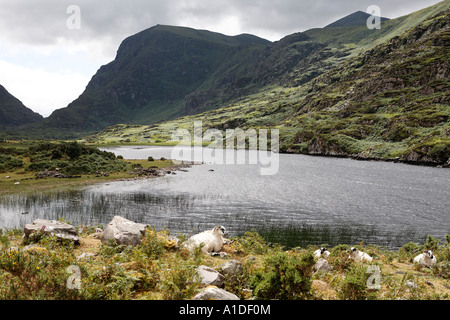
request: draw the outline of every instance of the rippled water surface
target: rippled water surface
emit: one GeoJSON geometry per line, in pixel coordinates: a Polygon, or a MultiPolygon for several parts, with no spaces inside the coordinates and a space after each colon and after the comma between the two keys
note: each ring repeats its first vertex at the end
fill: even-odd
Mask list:
{"type": "MultiPolygon", "coordinates": [[[[450,232],[450,170],[379,162],[362,162],[346,159],[315,157],[279,154],[279,173],[273,176],[261,176],[259,165],[196,165],[184,172],[155,179],[110,183],[93,186],[81,191],[25,197],[11,196],[0,198],[0,228],[21,227],[37,218],[52,219],[63,218],[75,224],[106,224],[117,214],[138,222],[147,223],[158,228],[168,227],[173,234],[182,233],[188,234],[219,225],[225,225],[232,235],[255,229],[277,241],[291,245],[324,244],[334,245],[339,243],[356,244],[362,242],[396,248],[410,241],[423,242],[428,234],[441,238],[450,232]]],[[[170,158],[172,149],[165,147],[122,147],[108,150],[130,159],[145,159],[149,156],[170,158]]]]}

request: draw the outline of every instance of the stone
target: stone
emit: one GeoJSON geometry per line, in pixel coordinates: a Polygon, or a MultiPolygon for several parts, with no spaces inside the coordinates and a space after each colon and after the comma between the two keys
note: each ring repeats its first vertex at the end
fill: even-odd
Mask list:
{"type": "Polygon", "coordinates": [[[197,275],[203,286],[213,286],[220,287],[223,285],[225,277],[217,271],[209,267],[205,266],[202,265],[197,268],[197,275]]]}
{"type": "Polygon", "coordinates": [[[145,232],[148,225],[133,222],[125,218],[119,216],[115,216],[112,220],[107,226],[103,232],[101,238],[102,243],[106,243],[112,240],[119,245],[129,245],[134,246],[139,244],[142,236],[145,232]]]}
{"type": "Polygon", "coordinates": [[[207,288],[192,298],[192,300],[216,300],[220,301],[229,300],[241,300],[234,294],[219,288],[215,287],[212,286],[207,288]]]}
{"type": "Polygon", "coordinates": [[[83,259],[90,260],[91,257],[95,257],[97,255],[94,253],[86,252],[76,257],[77,260],[81,260],[83,259]]]}
{"type": "Polygon", "coordinates": [[[331,270],[331,268],[328,261],[326,259],[320,258],[314,266],[314,270],[319,271],[327,271],[331,270]]]}
{"type": "Polygon", "coordinates": [[[225,276],[238,276],[243,274],[243,268],[242,263],[236,260],[231,260],[229,261],[228,261],[224,264],[220,266],[221,273],[225,276]]]}
{"type": "Polygon", "coordinates": [[[73,241],[76,244],[81,244],[75,227],[66,223],[59,221],[53,221],[38,219],[30,224],[26,224],[24,228],[24,236],[26,240],[30,239],[34,234],[38,232],[42,232],[48,235],[54,236],[60,239],[73,241]]]}

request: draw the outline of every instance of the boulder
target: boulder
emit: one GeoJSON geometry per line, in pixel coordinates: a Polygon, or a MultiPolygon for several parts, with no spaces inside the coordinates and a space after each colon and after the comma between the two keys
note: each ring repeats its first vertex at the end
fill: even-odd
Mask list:
{"type": "Polygon", "coordinates": [[[101,238],[102,243],[106,243],[112,240],[119,245],[130,245],[134,246],[139,244],[142,236],[145,232],[145,229],[149,226],[147,225],[134,222],[119,216],[115,216],[112,220],[107,226],[103,232],[101,238]]]}
{"type": "Polygon", "coordinates": [[[221,301],[226,300],[241,300],[234,294],[219,288],[215,287],[209,287],[204,290],[196,295],[192,300],[217,300],[221,301]]]}
{"type": "Polygon", "coordinates": [[[217,271],[209,267],[205,266],[202,265],[197,268],[197,275],[203,286],[213,286],[220,287],[223,285],[224,281],[224,276],[217,271]]]}
{"type": "Polygon", "coordinates": [[[76,244],[81,244],[75,227],[66,223],[59,221],[53,221],[38,219],[30,224],[26,224],[24,228],[24,234],[25,240],[29,240],[38,232],[42,232],[48,235],[54,236],[60,239],[73,241],[76,244]]]}
{"type": "Polygon", "coordinates": [[[229,261],[228,261],[224,264],[220,266],[221,273],[225,276],[229,276],[233,277],[238,276],[243,274],[243,268],[242,263],[236,260],[231,260],[229,261]]]}
{"type": "Polygon", "coordinates": [[[328,261],[326,259],[320,258],[314,266],[314,270],[319,271],[327,271],[331,270],[331,268],[328,261]]]}

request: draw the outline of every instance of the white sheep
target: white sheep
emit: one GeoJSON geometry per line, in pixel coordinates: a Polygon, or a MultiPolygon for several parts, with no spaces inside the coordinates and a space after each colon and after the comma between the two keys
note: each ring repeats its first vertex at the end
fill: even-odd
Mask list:
{"type": "Polygon", "coordinates": [[[191,251],[203,244],[202,251],[206,254],[210,254],[213,252],[218,252],[221,250],[225,240],[223,238],[227,233],[226,229],[222,226],[216,226],[211,230],[205,231],[201,233],[195,235],[188,239],[186,244],[187,248],[191,251]]]}
{"type": "Polygon", "coordinates": [[[326,248],[322,247],[321,249],[316,250],[313,254],[315,258],[322,258],[320,257],[328,258],[330,254],[330,253],[326,248]]]}
{"type": "Polygon", "coordinates": [[[434,267],[436,265],[437,261],[436,257],[434,256],[432,251],[430,250],[431,251],[426,251],[423,253],[419,255],[414,258],[414,264],[417,264],[430,268],[434,267]]]}
{"type": "Polygon", "coordinates": [[[350,254],[348,258],[348,259],[352,259],[356,261],[362,262],[366,262],[371,263],[373,259],[373,258],[368,255],[368,254],[358,250],[357,248],[352,247],[350,250],[350,254]]]}

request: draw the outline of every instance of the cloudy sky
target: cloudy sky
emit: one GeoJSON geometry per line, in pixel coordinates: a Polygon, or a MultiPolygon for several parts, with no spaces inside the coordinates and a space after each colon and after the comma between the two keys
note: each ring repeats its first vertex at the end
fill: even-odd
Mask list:
{"type": "Polygon", "coordinates": [[[219,32],[229,35],[249,33],[274,41],[278,40],[288,34],[326,25],[342,17],[359,10],[364,11],[371,5],[378,5],[381,9],[381,16],[395,18],[440,2],[440,0],[241,0],[72,0],[0,0],[0,84],[32,110],[46,116],[50,115],[53,110],[65,107],[82,93],[91,78],[101,66],[112,61],[121,42],[127,37],[157,24],[184,26],[219,32]]]}

